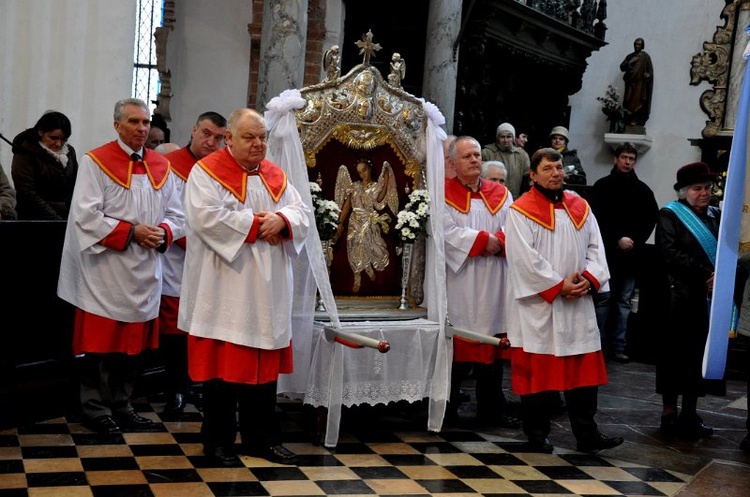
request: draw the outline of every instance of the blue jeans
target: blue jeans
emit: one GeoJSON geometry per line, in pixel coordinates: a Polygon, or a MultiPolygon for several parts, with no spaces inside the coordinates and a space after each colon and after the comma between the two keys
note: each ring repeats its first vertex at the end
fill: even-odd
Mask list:
{"type": "Polygon", "coordinates": [[[601,336],[603,349],[624,353],[627,344],[626,339],[627,323],[631,308],[630,302],[635,288],[635,277],[628,275],[613,277],[609,280],[610,286],[610,292],[597,293],[594,300],[597,322],[601,336]]]}

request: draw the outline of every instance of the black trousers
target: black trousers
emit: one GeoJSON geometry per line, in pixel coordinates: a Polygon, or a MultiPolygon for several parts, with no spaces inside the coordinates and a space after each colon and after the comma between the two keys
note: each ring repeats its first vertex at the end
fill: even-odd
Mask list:
{"type": "MultiPolygon", "coordinates": [[[[599,433],[597,425],[594,419],[597,409],[598,387],[582,387],[564,392],[568,415],[574,435],[579,442],[593,439],[599,433]]],[[[523,416],[523,430],[530,441],[541,441],[548,437],[551,427],[550,419],[553,407],[558,403],[559,394],[555,391],[548,391],[521,396],[521,401],[523,416]]]]}
{"type": "Polygon", "coordinates": [[[201,432],[202,441],[205,447],[230,447],[234,445],[238,428],[240,433],[242,445],[248,448],[264,448],[280,444],[280,427],[275,413],[277,382],[258,385],[251,385],[232,383],[221,380],[211,380],[203,384],[203,422],[201,432]]]}
{"type": "Polygon", "coordinates": [[[497,360],[491,364],[453,362],[451,381],[450,405],[457,410],[460,403],[460,388],[462,382],[473,370],[476,381],[477,417],[492,417],[502,413],[506,405],[506,399],[502,388],[503,376],[503,360],[497,360]]]}
{"type": "Polygon", "coordinates": [[[160,343],[159,348],[165,368],[165,393],[168,395],[173,395],[177,393],[186,394],[190,383],[188,372],[187,347],[187,334],[162,334],[159,339],[160,343]]]}
{"type": "Polygon", "coordinates": [[[93,354],[88,352],[79,360],[80,401],[83,415],[89,419],[95,419],[104,415],[125,415],[133,409],[130,403],[140,365],[140,356],[121,353],[93,354]]]}

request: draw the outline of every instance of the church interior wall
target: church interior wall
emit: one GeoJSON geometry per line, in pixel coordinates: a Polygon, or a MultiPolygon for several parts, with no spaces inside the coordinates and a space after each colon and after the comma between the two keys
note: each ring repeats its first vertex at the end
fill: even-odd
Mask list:
{"type": "MultiPolygon", "coordinates": [[[[71,1],[49,0],[10,0],[2,2],[0,68],[0,133],[10,140],[24,129],[32,127],[45,111],[52,109],[65,113],[71,121],[72,131],[70,142],[80,154],[114,137],[112,120],[114,103],[119,99],[131,96],[134,33],[136,18],[135,0],[122,1],[81,0],[71,1]]],[[[0,161],[9,177],[12,158],[11,146],[0,140],[0,161]]]]}
{"type": "Polygon", "coordinates": [[[629,0],[608,3],[608,11],[606,39],[608,45],[593,53],[583,79],[582,89],[569,99],[571,106],[570,145],[577,149],[590,183],[610,173],[613,164],[611,150],[602,138],[609,128],[596,97],[604,95],[608,84],[614,85],[622,97],[624,86],[619,66],[625,56],[633,50],[633,42],[638,36],[645,39],[645,50],[651,57],[654,67],[654,87],[650,118],[646,124],[647,135],[653,139],[652,149],[640,155],[636,169],[638,176],[652,188],[660,206],[676,198],[673,188],[676,170],[683,165],[701,159],[701,149],[688,143],[690,138],[700,138],[708,117],[700,108],[699,99],[701,94],[711,86],[705,81],[694,87],[689,84],[692,56],[702,51],[702,42],[711,40],[717,25],[724,25],[719,16],[725,5],[724,0],[629,0]]]}
{"type": "Polygon", "coordinates": [[[169,35],[167,61],[167,67],[171,70],[172,96],[170,104],[171,124],[171,141],[184,145],[188,142],[193,125],[198,115],[207,111],[218,112],[228,118],[229,114],[236,109],[247,105],[247,95],[251,42],[247,27],[252,19],[252,3],[244,0],[223,0],[219,2],[207,0],[183,0],[176,3],[176,20],[173,31],[169,35]]]}

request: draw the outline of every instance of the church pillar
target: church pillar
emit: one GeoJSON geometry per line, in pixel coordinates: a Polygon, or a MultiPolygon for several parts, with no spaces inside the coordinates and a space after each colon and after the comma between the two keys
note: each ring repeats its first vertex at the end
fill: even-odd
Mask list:
{"type": "Polygon", "coordinates": [[[423,84],[423,92],[425,100],[432,102],[441,110],[446,120],[446,130],[452,134],[456,89],[458,52],[454,57],[453,46],[457,39],[460,29],[462,0],[431,0],[429,4],[423,84]]]}
{"type": "Polygon", "coordinates": [[[303,87],[304,68],[307,32],[307,20],[308,0],[270,0],[263,3],[263,26],[261,38],[257,105],[262,111],[270,99],[280,94],[283,90],[295,88],[299,89],[303,87]]]}

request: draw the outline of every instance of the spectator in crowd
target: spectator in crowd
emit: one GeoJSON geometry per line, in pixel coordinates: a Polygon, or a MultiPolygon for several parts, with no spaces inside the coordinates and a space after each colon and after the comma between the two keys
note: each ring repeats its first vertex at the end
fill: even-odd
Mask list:
{"type": "Polygon", "coordinates": [[[507,173],[507,169],[503,163],[499,161],[487,161],[482,163],[482,169],[481,178],[498,183],[505,184],[507,173]]]}
{"type": "Polygon", "coordinates": [[[552,404],[557,397],[549,392],[563,391],[572,430],[577,442],[577,450],[591,453],[621,445],[623,438],[602,435],[594,418],[597,408],[598,386],[607,383],[607,378],[592,296],[609,278],[606,258],[597,223],[584,199],[564,190],[562,156],[553,149],[545,148],[534,152],[531,162],[532,189],[511,205],[506,228],[506,251],[508,256],[507,331],[512,348],[511,365],[513,391],[521,396],[524,430],[530,450],[549,453],[554,449],[549,439],[552,404]]]}
{"type": "MultiPolygon", "coordinates": [[[[165,366],[165,412],[179,413],[184,410],[190,385],[187,358],[187,334],[177,326],[177,321],[181,283],[183,274],[186,244],[186,237],[181,237],[172,244],[163,255],[163,283],[159,316],[160,350],[165,366]]],[[[176,175],[175,182],[180,195],[181,206],[184,199],[184,190],[189,174],[195,163],[221,147],[223,143],[226,126],[226,118],[215,112],[205,112],[199,116],[192,129],[190,141],[187,146],[167,154],[166,158],[170,161],[171,170],[176,175]]]]}
{"type": "Polygon", "coordinates": [[[685,165],[677,171],[674,187],[678,200],[668,204],[660,210],[656,228],[656,245],[660,252],[667,278],[669,300],[665,311],[667,319],[657,338],[656,392],[662,395],[663,406],[660,430],[665,437],[703,438],[713,435],[713,429],[705,424],[697,412],[697,400],[707,392],[707,381],[702,378],[702,360],[708,333],[709,320],[707,302],[712,293],[714,280],[714,261],[721,211],[709,205],[715,175],[706,163],[698,162],[685,165]],[[678,398],[682,394],[681,410],[678,415],[678,398]]]}
{"type": "Polygon", "coordinates": [[[528,136],[527,134],[522,132],[523,133],[519,133],[515,140],[515,145],[520,148],[525,150],[526,143],[528,142],[528,136]]]}
{"type": "Polygon", "coordinates": [[[71,222],[67,223],[58,284],[58,296],[76,307],[73,337],[73,354],[82,355],[80,377],[80,394],[85,426],[101,434],[119,433],[123,429],[151,428],[153,421],[138,414],[130,403],[138,370],[138,358],[144,349],[157,347],[159,298],[161,291],[161,252],[183,235],[184,219],[174,178],[164,157],[144,147],[150,122],[148,106],[142,100],[130,98],[116,102],[114,110],[114,126],[119,138],[87,153],[82,159],[71,206],[71,222]]]}
{"type": "Polygon", "coordinates": [[[17,194],[17,211],[20,219],[35,220],[67,220],[78,169],[78,164],[74,147],[67,142],[71,134],[71,123],[65,114],[55,111],[48,111],[42,115],[34,126],[18,134],[13,140],[13,158],[11,172],[17,194]]]}
{"type": "Polygon", "coordinates": [[[238,109],[228,118],[226,136],[226,147],[206,156],[190,172],[184,198],[189,238],[183,276],[178,322],[179,328],[188,332],[188,355],[190,378],[203,383],[203,424],[201,432],[204,453],[222,466],[241,466],[234,447],[239,422],[243,453],[284,464],[294,464],[297,456],[281,444],[279,423],[275,413],[278,374],[292,372],[293,362],[291,340],[293,260],[303,247],[309,225],[309,210],[282,170],[265,158],[267,148],[265,119],[252,109],[238,109]]]}
{"type": "MultiPolygon", "coordinates": [[[[504,303],[506,265],[503,228],[512,198],[506,187],[495,181],[481,181],[482,161],[479,143],[472,137],[463,136],[457,138],[449,148],[449,155],[458,175],[445,183],[445,198],[446,206],[444,218],[448,315],[455,326],[490,336],[504,333],[505,308],[504,303]]],[[[505,412],[507,404],[502,388],[503,372],[502,351],[496,346],[473,343],[454,337],[454,354],[448,417],[449,422],[458,420],[461,383],[472,369],[476,378],[477,420],[480,424],[507,427],[518,427],[521,421],[505,412]]]]}
{"type": "Polygon", "coordinates": [[[585,185],[587,181],[585,172],[582,166],[576,150],[568,148],[569,138],[568,129],[563,126],[555,126],[551,131],[549,136],[551,147],[563,156],[564,180],[566,184],[579,185],[585,185]]]}
{"type": "Polygon", "coordinates": [[[153,149],[162,144],[166,142],[165,136],[165,132],[160,128],[156,126],[152,126],[149,131],[148,138],[145,144],[146,148],[153,149]]]}
{"type": "Polygon", "coordinates": [[[456,176],[455,168],[449,158],[448,149],[451,143],[456,139],[456,135],[448,135],[443,142],[444,159],[445,169],[445,179],[449,179],[456,176]]]}
{"type": "Polygon", "coordinates": [[[529,156],[523,149],[518,147],[514,144],[515,136],[515,128],[509,123],[501,123],[496,130],[496,142],[485,146],[482,150],[482,161],[502,161],[506,166],[507,170],[506,185],[514,199],[520,196],[524,176],[529,172],[529,156]]]}
{"type": "Polygon", "coordinates": [[[179,144],[172,142],[166,142],[157,146],[154,151],[162,155],[166,155],[177,150],[181,148],[179,144]]]}
{"type": "Polygon", "coordinates": [[[596,294],[595,299],[597,316],[604,350],[619,362],[628,362],[626,332],[631,306],[630,302],[636,285],[636,278],[640,268],[642,251],[655,226],[659,208],[652,190],[634,173],[639,151],[631,144],[626,143],[617,147],[614,153],[614,166],[609,175],[595,182],[590,197],[591,206],[601,230],[610,271],[610,291],[596,294]]]}
{"type": "Polygon", "coordinates": [[[16,204],[16,193],[14,189],[10,184],[9,180],[1,164],[0,165],[0,220],[13,220],[17,219],[15,208],[16,204]]]}

